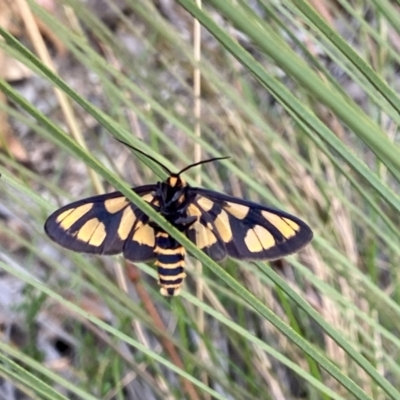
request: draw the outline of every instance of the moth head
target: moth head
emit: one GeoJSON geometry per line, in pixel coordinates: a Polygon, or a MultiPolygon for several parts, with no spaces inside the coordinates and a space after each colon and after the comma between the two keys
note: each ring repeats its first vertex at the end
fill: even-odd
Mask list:
{"type": "Polygon", "coordinates": [[[164,202],[164,206],[169,207],[176,208],[176,203],[181,204],[183,203],[186,197],[186,193],[187,183],[177,174],[171,174],[165,181],[160,183],[163,202],[164,202]]]}
{"type": "Polygon", "coordinates": [[[185,186],[186,186],[186,182],[182,181],[184,180],[180,178],[179,174],[172,174],[167,178],[166,183],[172,188],[179,189],[185,186]]]}

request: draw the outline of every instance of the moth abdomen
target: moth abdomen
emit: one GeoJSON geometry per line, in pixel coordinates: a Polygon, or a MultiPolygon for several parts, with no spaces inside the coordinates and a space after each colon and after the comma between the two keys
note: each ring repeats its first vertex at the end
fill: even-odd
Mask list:
{"type": "Polygon", "coordinates": [[[155,265],[158,267],[159,283],[161,287],[160,291],[162,295],[169,296],[173,296],[178,295],[182,286],[183,279],[187,276],[184,271],[185,257],[185,251],[184,247],[168,234],[160,231],[156,233],[156,240],[154,252],[156,258],[155,265]]]}

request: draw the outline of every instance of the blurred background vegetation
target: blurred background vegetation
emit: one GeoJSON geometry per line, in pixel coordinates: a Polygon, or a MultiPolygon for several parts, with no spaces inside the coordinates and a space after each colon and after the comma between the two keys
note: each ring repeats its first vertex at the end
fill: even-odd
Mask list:
{"type": "Polygon", "coordinates": [[[399,197],[400,167],[399,134],[400,4],[390,0],[253,0],[207,0],[201,6],[190,0],[59,0],[0,0],[0,328],[0,399],[400,399],[399,197]],[[166,176],[112,138],[114,136],[141,148],[176,171],[198,159],[228,155],[231,159],[187,172],[188,182],[283,209],[307,221],[316,234],[313,242],[296,255],[268,263],[250,263],[228,260],[219,266],[203,255],[187,259],[188,276],[182,296],[170,300],[160,296],[153,265],[127,263],[120,257],[84,256],[58,247],[43,232],[44,221],[57,207],[94,194],[156,182],[166,176]]]}

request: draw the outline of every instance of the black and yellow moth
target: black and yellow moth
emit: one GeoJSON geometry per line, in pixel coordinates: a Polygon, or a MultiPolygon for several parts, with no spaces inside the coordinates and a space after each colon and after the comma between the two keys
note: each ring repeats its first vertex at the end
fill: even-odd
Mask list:
{"type": "MultiPolygon", "coordinates": [[[[257,260],[271,260],[280,258],[298,251],[311,241],[313,234],[308,225],[298,218],[285,212],[242,199],[230,196],[214,191],[196,187],[192,187],[183,180],[180,175],[189,169],[198,165],[226,158],[214,158],[189,165],[177,173],[173,173],[167,168],[152,157],[135,148],[127,145],[160,165],[169,175],[165,181],[138,187],[132,189],[173,225],[215,261],[221,261],[228,256],[238,259],[257,260]]],[[[150,219],[119,191],[106,194],[87,198],[62,207],[49,216],[45,224],[45,231],[52,240],[65,248],[79,252],[106,255],[123,253],[124,258],[134,262],[142,262],[154,260],[158,269],[160,292],[168,297],[178,294],[186,275],[184,271],[185,248],[150,219]]]]}

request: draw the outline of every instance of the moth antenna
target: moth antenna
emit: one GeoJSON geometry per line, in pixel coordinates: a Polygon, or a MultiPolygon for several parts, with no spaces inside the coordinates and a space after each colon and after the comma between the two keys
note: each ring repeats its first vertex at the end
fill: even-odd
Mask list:
{"type": "Polygon", "coordinates": [[[174,175],[168,168],[156,159],[153,157],[147,154],[141,150],[117,138],[115,138],[115,139],[129,148],[139,153],[148,158],[164,169],[169,175],[174,175]]]}
{"type": "Polygon", "coordinates": [[[230,158],[230,156],[218,157],[200,161],[196,163],[191,164],[187,166],[177,173],[176,174],[171,172],[168,168],[153,157],[147,154],[141,150],[117,138],[115,138],[115,139],[129,148],[143,155],[151,160],[161,167],[171,176],[171,175],[178,176],[182,173],[196,166],[207,163],[219,160],[222,160],[230,158]]]}
{"type": "Polygon", "coordinates": [[[196,166],[207,163],[219,160],[222,160],[230,158],[230,156],[226,156],[222,157],[218,157],[200,161],[189,165],[184,168],[175,175],[179,176],[182,173],[196,166]]]}

